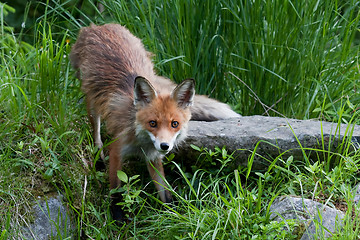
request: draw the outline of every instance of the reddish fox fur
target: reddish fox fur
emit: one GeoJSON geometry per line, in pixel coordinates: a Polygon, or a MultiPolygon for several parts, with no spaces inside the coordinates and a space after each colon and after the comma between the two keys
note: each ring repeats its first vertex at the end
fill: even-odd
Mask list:
{"type": "Polygon", "coordinates": [[[163,202],[171,202],[171,193],[164,188],[165,184],[165,177],[161,158],[185,138],[189,119],[210,121],[240,116],[230,109],[228,105],[206,97],[195,95],[194,80],[186,80],[177,86],[168,79],[156,75],[150,58],[151,54],[146,51],[140,40],[134,36],[123,26],[116,24],[107,24],[102,26],[89,26],[81,29],[78,38],[71,51],[70,59],[74,68],[79,70],[79,76],[82,80],[82,90],[85,94],[89,119],[94,131],[94,141],[99,150],[103,146],[100,134],[100,121],[104,119],[109,134],[113,137],[114,141],[109,147],[109,173],[110,185],[111,189],[119,187],[120,183],[116,171],[121,170],[123,161],[130,156],[135,156],[145,159],[148,169],[163,202]]]}

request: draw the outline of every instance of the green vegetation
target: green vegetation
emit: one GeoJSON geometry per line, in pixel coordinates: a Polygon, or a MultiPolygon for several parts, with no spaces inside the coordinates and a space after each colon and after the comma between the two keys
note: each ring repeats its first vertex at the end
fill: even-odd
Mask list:
{"type": "MultiPolygon", "coordinates": [[[[296,222],[278,223],[270,220],[269,207],[277,196],[288,194],[312,198],[332,206],[347,205],[344,228],[335,233],[332,239],[360,239],[359,208],[352,202],[354,186],[359,182],[359,155],[347,147],[348,142],[336,153],[329,152],[326,145],[318,154],[326,154],[326,162],[308,158],[304,153],[304,159],[283,158],[281,154],[275,159],[264,158],[272,164],[261,172],[251,171],[251,165],[234,170],[226,167],[233,156],[224,149],[208,150],[201,155],[201,170],[196,165],[189,171],[177,161],[167,163],[168,178],[177,203],[177,207],[164,205],[159,201],[147,174],[122,176],[127,182],[126,200],[124,204],[132,221],[123,226],[117,226],[110,218],[107,173],[88,166],[88,162],[97,160],[79,82],[71,68],[67,57],[80,27],[91,23],[118,22],[126,26],[137,36],[141,38],[148,49],[155,53],[154,59],[158,73],[179,81],[191,77],[196,79],[198,92],[228,102],[243,115],[265,114],[303,119],[315,118],[343,123],[359,123],[358,109],[359,97],[358,89],[360,76],[358,58],[359,54],[360,2],[356,0],[344,1],[286,1],[274,0],[266,2],[262,1],[139,0],[123,1],[105,0],[97,1],[49,0],[25,5],[20,1],[13,1],[13,5],[0,3],[0,214],[0,239],[20,239],[19,227],[32,220],[28,209],[34,199],[52,192],[59,192],[63,194],[69,207],[74,225],[74,238],[86,237],[97,239],[297,239],[296,222]],[[21,5],[24,13],[12,8],[21,5]],[[98,2],[105,8],[100,12],[98,2]]],[[[59,236],[61,240],[71,236],[59,236]]]]}

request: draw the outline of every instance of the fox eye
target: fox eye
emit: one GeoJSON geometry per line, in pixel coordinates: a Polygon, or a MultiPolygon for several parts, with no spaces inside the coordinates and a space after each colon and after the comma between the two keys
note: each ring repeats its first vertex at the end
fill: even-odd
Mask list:
{"type": "Polygon", "coordinates": [[[172,121],[171,125],[173,128],[177,128],[179,126],[179,122],[177,121],[172,121]]]}
{"type": "Polygon", "coordinates": [[[157,122],[153,120],[149,121],[149,123],[150,127],[155,128],[157,126],[157,122]]]}

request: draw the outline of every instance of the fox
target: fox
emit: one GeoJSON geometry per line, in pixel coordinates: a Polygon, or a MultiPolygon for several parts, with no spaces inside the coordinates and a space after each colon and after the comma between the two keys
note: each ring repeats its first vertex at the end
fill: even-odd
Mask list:
{"type": "MultiPolygon", "coordinates": [[[[135,36],[124,26],[114,23],[110,23],[102,25],[91,25],[80,29],[76,42],[72,47],[69,57],[72,66],[77,72],[77,76],[81,81],[81,89],[85,96],[86,106],[89,120],[93,130],[93,137],[96,147],[101,151],[100,156],[104,160],[103,145],[100,131],[102,122],[105,123],[107,133],[113,138],[109,147],[109,175],[110,189],[116,189],[122,185],[116,173],[122,168],[124,161],[132,156],[146,161],[148,171],[162,202],[167,203],[172,203],[172,196],[167,187],[162,161],[165,155],[177,147],[185,140],[189,121],[213,121],[241,116],[226,104],[202,95],[195,95],[195,81],[190,78],[183,81],[178,85],[169,79],[156,74],[152,60],[152,53],[146,50],[141,40],[135,36]]],[[[120,201],[120,197],[113,195],[112,200],[112,214],[114,219],[122,221],[123,214],[121,209],[116,203],[120,201]]]]}

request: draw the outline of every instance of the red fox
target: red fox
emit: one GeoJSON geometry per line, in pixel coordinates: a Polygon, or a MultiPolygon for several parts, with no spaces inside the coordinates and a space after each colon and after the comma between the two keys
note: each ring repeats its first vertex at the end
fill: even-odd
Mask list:
{"type": "MultiPolygon", "coordinates": [[[[95,145],[101,150],[103,146],[100,134],[100,126],[103,119],[106,124],[107,132],[113,137],[114,141],[109,147],[109,174],[110,188],[114,189],[120,186],[120,182],[117,176],[117,171],[121,170],[123,161],[128,157],[135,156],[146,160],[148,170],[153,181],[163,202],[171,202],[172,197],[169,191],[164,188],[165,182],[164,170],[162,164],[163,156],[185,139],[189,119],[211,121],[240,116],[225,104],[203,96],[195,95],[194,80],[190,79],[185,80],[177,86],[170,80],[156,75],[150,56],[152,54],[146,51],[140,39],[131,34],[125,27],[117,24],[106,24],[101,26],[93,26],[81,28],[78,38],[71,51],[70,58],[73,67],[78,70],[78,77],[82,79],[82,90],[85,94],[89,119],[93,129],[95,145]]],[[[118,212],[113,212],[113,217],[121,217],[118,212]]],[[[100,157],[104,157],[102,152],[100,157]]]]}

